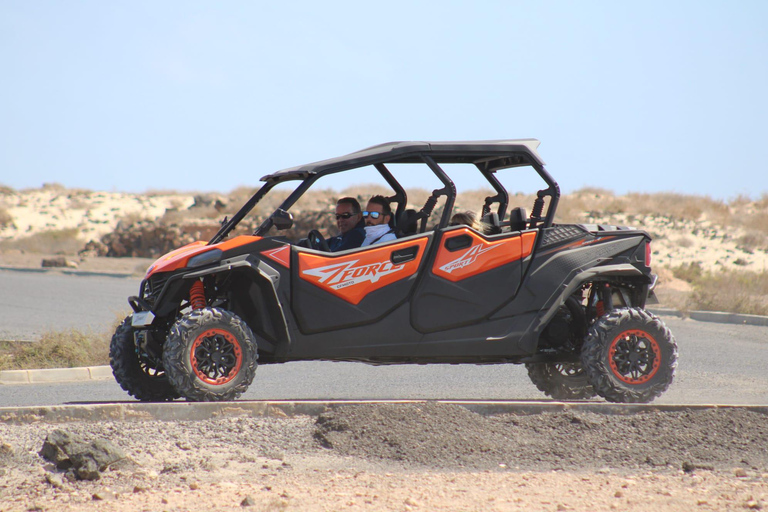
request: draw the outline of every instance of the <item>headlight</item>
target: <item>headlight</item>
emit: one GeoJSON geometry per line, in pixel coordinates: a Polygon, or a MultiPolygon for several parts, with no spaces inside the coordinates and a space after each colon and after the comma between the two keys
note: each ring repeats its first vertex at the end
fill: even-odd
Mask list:
{"type": "Polygon", "coordinates": [[[192,268],[201,266],[217,262],[220,260],[223,253],[221,249],[213,249],[202,253],[190,258],[187,264],[187,268],[192,268]]]}

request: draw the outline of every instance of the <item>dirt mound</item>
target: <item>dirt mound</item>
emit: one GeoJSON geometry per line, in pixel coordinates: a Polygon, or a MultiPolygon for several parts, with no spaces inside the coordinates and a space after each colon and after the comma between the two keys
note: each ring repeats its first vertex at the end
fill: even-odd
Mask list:
{"type": "Polygon", "coordinates": [[[509,414],[483,416],[456,405],[428,403],[424,404],[367,405],[339,408],[318,417],[315,438],[324,446],[342,455],[359,457],[371,460],[382,459],[435,468],[491,469],[501,467],[543,470],[560,469],[597,469],[604,467],[632,469],[657,467],[723,469],[744,466],[765,470],[768,466],[768,431],[766,415],[742,409],[726,410],[718,409],[635,413],[631,415],[608,415],[570,411],[536,414],[509,414]]]}

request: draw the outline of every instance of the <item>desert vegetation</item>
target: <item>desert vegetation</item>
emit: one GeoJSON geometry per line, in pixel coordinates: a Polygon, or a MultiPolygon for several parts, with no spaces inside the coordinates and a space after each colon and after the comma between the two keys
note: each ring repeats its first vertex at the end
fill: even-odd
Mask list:
{"type": "Polygon", "coordinates": [[[0,341],[0,370],[63,368],[103,365],[110,363],[108,356],[110,335],[103,333],[86,332],[74,329],[59,331],[49,331],[43,334],[38,342],[22,342],[10,340],[0,341]]]}

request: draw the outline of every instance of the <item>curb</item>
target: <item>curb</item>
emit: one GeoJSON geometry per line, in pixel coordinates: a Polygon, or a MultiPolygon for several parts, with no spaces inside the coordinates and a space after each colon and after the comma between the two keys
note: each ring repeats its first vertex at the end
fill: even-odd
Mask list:
{"type": "Polygon", "coordinates": [[[108,421],[196,421],[224,417],[262,417],[285,418],[297,416],[316,416],[333,409],[357,405],[416,404],[434,403],[458,405],[481,415],[491,415],[507,413],[538,414],[546,412],[578,411],[609,415],[627,415],[642,412],[668,412],[713,409],[731,410],[736,409],[748,410],[768,416],[768,405],[752,406],[724,405],[673,405],[617,404],[601,402],[473,401],[445,400],[376,400],[370,401],[358,400],[340,401],[263,401],[207,402],[177,402],[155,403],[134,402],[111,404],[73,405],[34,407],[0,407],[0,422],[9,424],[108,421]]]}
{"type": "Polygon", "coordinates": [[[110,366],[93,366],[87,367],[53,369],[9,370],[0,371],[0,385],[30,384],[53,383],[73,382],[93,380],[104,380],[113,378],[112,372],[110,366]]]}
{"type": "Polygon", "coordinates": [[[723,312],[703,311],[692,311],[685,313],[676,309],[660,308],[646,308],[652,313],[659,315],[664,315],[675,316],[681,318],[687,317],[694,320],[705,322],[760,326],[768,326],[768,316],[753,315],[723,312]]]}

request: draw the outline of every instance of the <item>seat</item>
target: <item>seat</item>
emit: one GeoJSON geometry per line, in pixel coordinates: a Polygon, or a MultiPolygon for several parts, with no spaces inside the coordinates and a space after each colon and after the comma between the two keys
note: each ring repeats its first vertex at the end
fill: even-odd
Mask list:
{"type": "Polygon", "coordinates": [[[493,235],[501,233],[501,227],[498,215],[496,212],[490,212],[483,216],[481,220],[487,235],[493,235]]]}
{"type": "Polygon", "coordinates": [[[418,212],[414,209],[405,209],[398,219],[396,229],[396,235],[399,237],[406,237],[417,233],[418,227],[418,212]]]}
{"type": "Polygon", "coordinates": [[[510,231],[521,231],[527,228],[527,217],[525,209],[519,207],[515,207],[510,210],[509,223],[510,227],[510,231]]]}

